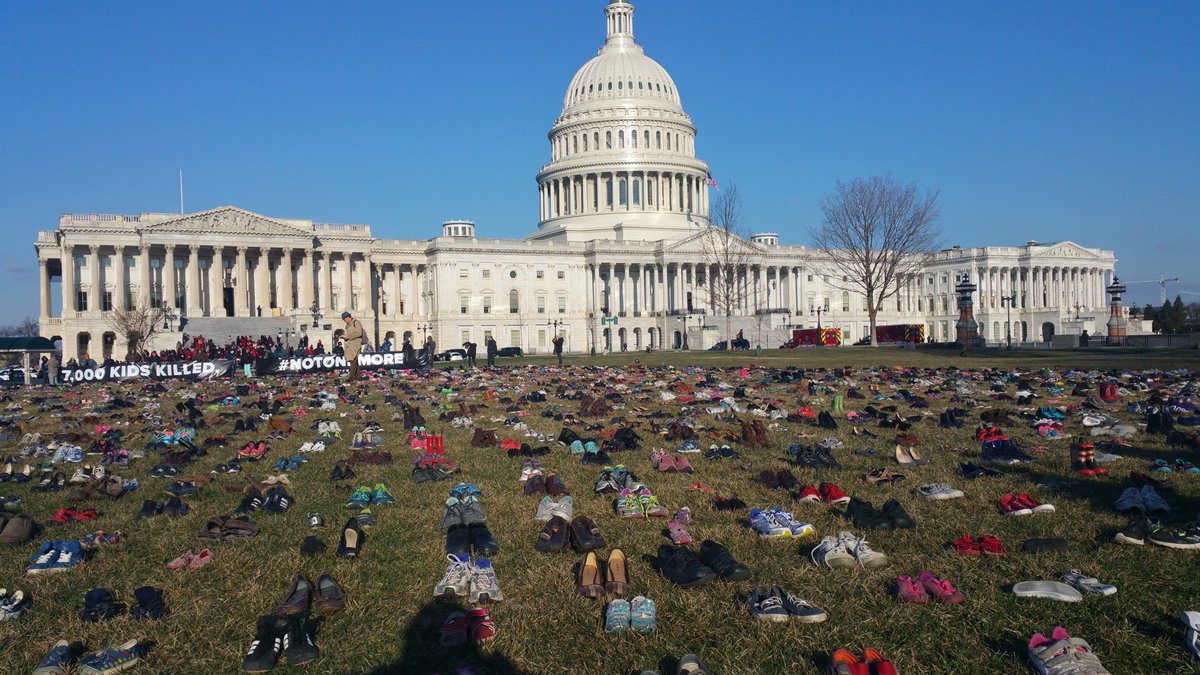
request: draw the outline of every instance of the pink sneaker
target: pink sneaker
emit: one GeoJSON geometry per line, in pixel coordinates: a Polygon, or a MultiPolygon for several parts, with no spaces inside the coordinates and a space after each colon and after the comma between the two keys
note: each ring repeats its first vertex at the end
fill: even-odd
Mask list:
{"type": "Polygon", "coordinates": [[[204,549],[201,553],[197,555],[189,562],[188,567],[189,570],[199,570],[211,562],[213,555],[210,549],[204,549]]]}
{"type": "Polygon", "coordinates": [[[196,557],[194,554],[189,551],[182,554],[166,564],[167,569],[176,570],[182,569],[188,566],[196,557]]]}
{"type": "Polygon", "coordinates": [[[676,545],[686,545],[691,543],[690,535],[686,530],[681,522],[673,520],[668,525],[668,532],[672,542],[676,545]]]}
{"type": "Polygon", "coordinates": [[[694,473],[693,467],[690,464],[684,455],[676,455],[674,458],[674,466],[678,472],[694,473]]]}
{"type": "Polygon", "coordinates": [[[949,582],[934,575],[928,572],[922,572],[918,577],[918,581],[926,592],[936,600],[944,604],[958,604],[964,602],[966,598],[964,594],[953,588],[949,582]]]}
{"type": "Polygon", "coordinates": [[[897,599],[902,602],[922,604],[928,602],[929,598],[923,586],[915,582],[911,577],[902,575],[896,578],[897,599]]]}

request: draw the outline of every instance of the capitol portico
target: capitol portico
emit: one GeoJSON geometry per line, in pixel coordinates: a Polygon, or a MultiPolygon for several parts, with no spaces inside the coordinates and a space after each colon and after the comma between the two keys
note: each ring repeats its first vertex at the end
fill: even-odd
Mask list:
{"type": "MultiPolygon", "coordinates": [[[[190,214],[63,214],[55,229],[40,232],[34,245],[38,260],[41,333],[64,338],[65,356],[124,357],[125,345],[109,319],[116,309],[152,306],[169,310],[168,327],[151,347],[173,346],[183,332],[222,341],[228,333],[309,335],[328,343],[341,311],[349,308],[368,326],[375,344],[433,336],[442,349],[494,335],[501,346],[518,346],[529,352],[546,352],[555,333],[563,333],[570,352],[677,347],[704,348],[726,337],[720,303],[714,302],[717,266],[703,245],[709,231],[709,167],[696,156],[696,130],[667,71],[644,54],[634,38],[632,4],[613,0],[604,9],[606,31],[604,45],[573,77],[549,133],[550,161],[536,172],[539,221],[535,232],[522,240],[480,238],[472,221],[449,220],[428,240],[373,237],[371,227],[267,216],[228,206],[190,214]]],[[[1059,333],[1101,332],[1108,313],[1104,289],[1113,275],[1114,253],[1065,242],[1006,247],[952,248],[936,254],[926,270],[908,279],[898,295],[885,301],[878,323],[919,323],[936,340],[953,340],[956,311],[954,286],[964,274],[979,286],[974,303],[982,337],[989,341],[1039,342],[1059,333]]],[[[781,244],[776,233],[760,233],[744,242],[739,273],[747,289],[733,313],[733,327],[764,347],[778,346],[793,328],[822,324],[841,327],[846,344],[866,335],[865,298],[848,291],[819,251],[781,244]]]]}

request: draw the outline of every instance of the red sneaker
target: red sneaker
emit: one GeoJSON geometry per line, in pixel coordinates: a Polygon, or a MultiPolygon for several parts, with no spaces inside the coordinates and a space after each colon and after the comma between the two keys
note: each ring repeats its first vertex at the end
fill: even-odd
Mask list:
{"type": "Polygon", "coordinates": [[[844,505],[850,503],[850,497],[834,484],[830,483],[821,483],[819,488],[822,497],[825,502],[836,505],[844,505]]]}
{"type": "Polygon", "coordinates": [[[95,509],[89,508],[73,513],[73,519],[77,521],[87,522],[97,520],[98,514],[95,509]]]}
{"type": "Polygon", "coordinates": [[[993,557],[1001,557],[1005,555],[1005,550],[1000,540],[992,535],[982,535],[978,541],[979,549],[984,556],[993,557]]]}
{"type": "Polygon", "coordinates": [[[821,502],[822,498],[815,487],[808,485],[803,485],[799,494],[799,495],[795,497],[796,501],[804,503],[811,502],[821,502]]]}
{"type": "Polygon", "coordinates": [[[472,642],[483,642],[492,639],[497,633],[497,629],[492,621],[486,608],[477,608],[469,611],[468,616],[470,627],[470,637],[472,642]]]}
{"type": "Polygon", "coordinates": [[[958,552],[965,555],[977,556],[981,556],[981,547],[979,542],[974,541],[968,533],[964,532],[961,538],[950,542],[951,547],[958,552]]]}
{"type": "Polygon", "coordinates": [[[929,602],[929,596],[924,587],[908,576],[901,575],[896,578],[896,595],[898,600],[904,603],[923,604],[929,602]]]}
{"type": "Polygon", "coordinates": [[[831,655],[830,660],[829,673],[832,675],[869,675],[869,666],[858,659],[859,658],[846,649],[837,649],[831,655]]]}
{"type": "Polygon", "coordinates": [[[1022,507],[1028,509],[1032,512],[1050,513],[1055,511],[1055,507],[1051,504],[1039,502],[1031,497],[1026,493],[1020,493],[1015,497],[1014,501],[1022,507]]]}
{"type": "Polygon", "coordinates": [[[468,640],[469,622],[466,616],[461,612],[455,611],[448,616],[441,627],[440,644],[444,646],[454,646],[463,644],[468,640]]]}
{"type": "Polygon", "coordinates": [[[998,505],[1000,512],[1007,516],[1017,516],[1032,515],[1033,511],[1031,507],[1022,505],[1013,494],[1009,493],[1002,496],[999,500],[998,505]]]}
{"type": "Polygon", "coordinates": [[[896,671],[892,663],[886,660],[880,652],[872,648],[864,648],[863,655],[863,659],[866,668],[870,668],[870,672],[876,675],[896,675],[896,671]]]}
{"type": "Polygon", "coordinates": [[[73,510],[65,508],[59,508],[49,520],[49,522],[60,525],[65,524],[71,521],[75,518],[76,514],[73,510]]]}

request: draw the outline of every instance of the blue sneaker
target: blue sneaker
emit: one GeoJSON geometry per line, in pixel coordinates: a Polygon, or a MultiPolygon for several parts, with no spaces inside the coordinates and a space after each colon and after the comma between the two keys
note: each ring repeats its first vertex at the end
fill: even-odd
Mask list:
{"type": "Polygon", "coordinates": [[[377,483],[374,487],[371,497],[371,503],[374,505],[381,505],[390,504],[396,502],[392,494],[388,491],[383,483],[377,483]]]}
{"type": "Polygon", "coordinates": [[[630,619],[632,630],[643,634],[653,632],[656,627],[656,610],[654,601],[643,596],[636,596],[630,603],[630,619]]]}
{"type": "Polygon", "coordinates": [[[58,556],[46,571],[63,571],[71,569],[80,563],[82,552],[82,548],[79,540],[67,540],[56,542],[58,545],[58,556]]]}
{"type": "Polygon", "coordinates": [[[359,510],[367,508],[371,501],[372,493],[368,488],[359,486],[354,492],[346,501],[346,507],[359,510]]]}
{"type": "Polygon", "coordinates": [[[461,499],[470,496],[478,497],[482,494],[479,488],[469,483],[459,483],[449,490],[449,495],[461,499]]]}
{"type": "Polygon", "coordinates": [[[570,451],[574,454],[583,454],[585,451],[584,445],[580,440],[576,439],[571,443],[569,447],[570,451]]]}
{"type": "Polygon", "coordinates": [[[34,574],[46,571],[57,557],[58,553],[54,542],[48,541],[43,541],[41,547],[30,556],[28,560],[32,563],[27,570],[27,574],[34,574]]]}
{"type": "Polygon", "coordinates": [[[120,645],[89,653],[80,659],[78,672],[84,675],[97,675],[120,672],[134,666],[140,659],[141,648],[138,641],[134,639],[120,645]]]}
{"type": "Polygon", "coordinates": [[[279,472],[286,471],[288,466],[288,460],[284,458],[279,458],[272,467],[272,470],[279,472]]]}
{"type": "Polygon", "coordinates": [[[779,522],[772,511],[768,510],[752,509],[749,515],[750,522],[756,533],[765,538],[778,538],[791,536],[791,529],[787,524],[779,522]]]}
{"type": "Polygon", "coordinates": [[[598,452],[598,449],[594,441],[588,440],[584,445],[584,452],[587,453],[594,454],[598,452]]]}
{"type": "Polygon", "coordinates": [[[52,646],[46,655],[34,670],[32,675],[59,675],[68,672],[75,659],[73,646],[67,641],[61,640],[52,646]]]}

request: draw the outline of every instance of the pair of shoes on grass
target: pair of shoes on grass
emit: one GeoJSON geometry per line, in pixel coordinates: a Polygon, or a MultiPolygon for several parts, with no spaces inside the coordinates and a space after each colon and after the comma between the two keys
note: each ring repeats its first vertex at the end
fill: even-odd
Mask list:
{"type": "Polygon", "coordinates": [[[499,585],[495,571],[488,559],[478,557],[473,561],[466,554],[453,554],[446,556],[449,563],[441,580],[434,587],[434,596],[447,598],[460,597],[468,597],[472,603],[481,604],[502,601],[504,597],[499,585]]]}
{"type": "Polygon", "coordinates": [[[774,622],[784,622],[792,620],[804,623],[818,623],[827,620],[828,616],[825,611],[814,606],[806,600],[783,590],[778,586],[757,587],[750,592],[747,601],[752,616],[760,620],[774,622]]]}
{"type": "Polygon", "coordinates": [[[864,648],[860,656],[845,649],[838,649],[831,654],[828,672],[831,675],[896,675],[896,670],[891,662],[886,659],[880,651],[873,648],[864,648]]]}
{"type": "Polygon", "coordinates": [[[620,632],[630,629],[636,632],[645,634],[653,632],[656,627],[656,607],[654,601],[643,596],[639,595],[628,601],[622,598],[613,599],[606,608],[604,630],[609,633],[620,632]]]}
{"type": "MultiPolygon", "coordinates": [[[[123,671],[132,667],[138,663],[144,651],[144,647],[136,639],[130,641],[86,654],[78,659],[78,664],[74,672],[80,675],[103,675],[123,671]]],[[[61,640],[52,646],[46,655],[34,670],[32,675],[62,675],[70,671],[80,650],[80,645],[61,640]]]]}

